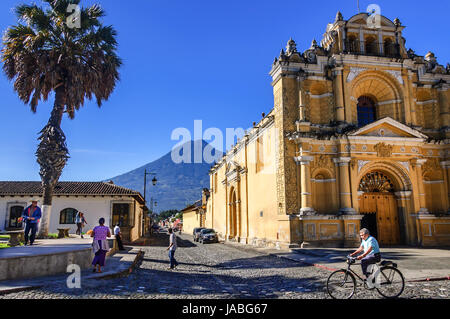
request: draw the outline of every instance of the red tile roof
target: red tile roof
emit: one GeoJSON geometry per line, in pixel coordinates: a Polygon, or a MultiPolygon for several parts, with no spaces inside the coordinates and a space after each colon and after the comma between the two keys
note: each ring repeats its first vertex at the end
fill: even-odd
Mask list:
{"type": "MultiPolygon", "coordinates": [[[[139,192],[107,182],[58,182],[54,190],[54,195],[129,195],[143,198],[139,192]]],[[[4,181],[0,181],[0,196],[17,195],[39,196],[43,194],[43,190],[41,182],[4,181]]]]}

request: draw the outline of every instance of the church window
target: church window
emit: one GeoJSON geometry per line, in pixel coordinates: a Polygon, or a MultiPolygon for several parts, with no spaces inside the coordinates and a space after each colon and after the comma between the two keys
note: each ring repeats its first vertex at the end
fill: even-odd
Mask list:
{"type": "Polygon", "coordinates": [[[347,51],[350,53],[359,53],[360,51],[359,42],[354,35],[350,35],[347,42],[347,51]]]}
{"type": "Polygon", "coordinates": [[[377,43],[375,38],[373,37],[367,37],[365,40],[365,50],[367,55],[377,55],[379,54],[378,47],[378,43],[377,43]]]}
{"type": "Polygon", "coordinates": [[[375,121],[376,119],[376,111],[375,104],[372,99],[368,98],[370,97],[363,96],[358,99],[357,111],[358,121],[358,126],[361,127],[371,123],[375,121]]]}

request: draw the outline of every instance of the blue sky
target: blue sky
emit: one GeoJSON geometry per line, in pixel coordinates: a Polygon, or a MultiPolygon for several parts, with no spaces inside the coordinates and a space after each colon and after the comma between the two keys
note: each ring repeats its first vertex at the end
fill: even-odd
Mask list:
{"type": "MultiPolygon", "coordinates": [[[[103,0],[83,0],[82,5],[100,3],[107,13],[103,21],[114,26],[118,32],[119,54],[124,61],[118,86],[108,102],[100,109],[93,103],[88,102],[76,115],[74,121],[64,117],[62,127],[66,135],[71,157],[60,180],[83,181],[103,180],[123,173],[154,160],[168,152],[177,141],[171,141],[171,132],[178,127],[185,127],[193,133],[194,120],[203,120],[203,130],[215,126],[225,132],[225,128],[248,128],[273,106],[271,79],[268,73],[274,58],[292,36],[301,51],[309,48],[313,37],[320,41],[328,23],[333,22],[337,11],[341,11],[346,19],[357,13],[357,0],[333,1],[302,1],[298,0],[270,1],[263,0],[189,1],[174,0],[170,1],[138,0],[123,1],[103,0]]],[[[39,180],[39,168],[34,155],[37,145],[37,134],[47,122],[53,101],[39,105],[36,115],[17,98],[9,81],[0,72],[0,180],[39,180]]],[[[406,27],[404,34],[407,40],[407,45],[423,56],[431,49],[443,65],[450,61],[448,26],[450,1],[412,1],[360,0],[361,12],[371,3],[377,3],[385,16],[393,20],[398,17],[406,27]]],[[[2,33],[8,26],[17,23],[11,10],[16,4],[33,2],[28,0],[0,0],[0,29],[2,33]]]]}

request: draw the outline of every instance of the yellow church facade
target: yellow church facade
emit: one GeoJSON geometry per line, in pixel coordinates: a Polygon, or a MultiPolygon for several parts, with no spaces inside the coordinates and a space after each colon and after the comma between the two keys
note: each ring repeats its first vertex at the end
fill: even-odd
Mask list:
{"type": "Polygon", "coordinates": [[[274,96],[274,108],[242,138],[210,171],[210,196],[206,205],[206,227],[213,227],[223,239],[257,246],[294,247],[322,246],[327,247],[353,247],[359,244],[359,228],[366,227],[384,245],[439,246],[450,245],[449,183],[450,179],[450,66],[441,66],[431,51],[424,57],[405,47],[406,41],[402,35],[404,28],[398,18],[393,21],[381,16],[378,25],[374,26],[368,14],[362,13],[345,20],[339,12],[334,22],[328,25],[320,45],[314,41],[309,49],[302,53],[297,50],[296,43],[291,39],[275,60],[270,71],[274,96]]]}

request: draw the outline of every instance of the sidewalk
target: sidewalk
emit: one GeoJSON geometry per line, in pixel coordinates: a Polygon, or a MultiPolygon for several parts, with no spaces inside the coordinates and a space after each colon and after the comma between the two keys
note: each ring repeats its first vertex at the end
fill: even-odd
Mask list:
{"type": "MultiPolygon", "coordinates": [[[[401,247],[397,248],[381,248],[382,259],[395,262],[407,281],[446,280],[450,280],[450,248],[444,248],[440,249],[432,248],[418,248],[401,247]]],[[[226,244],[239,249],[250,249],[262,253],[299,262],[320,268],[330,272],[342,268],[346,268],[346,256],[356,250],[347,248],[308,248],[300,249],[280,250],[268,248],[258,248],[247,245],[226,242],[226,244]]],[[[360,274],[362,269],[358,266],[353,268],[360,274]]]]}
{"type": "MultiPolygon", "coordinates": [[[[91,249],[92,238],[67,238],[63,239],[37,240],[33,246],[25,246],[9,248],[0,250],[0,260],[4,260],[10,258],[17,258],[29,256],[40,256],[51,255],[80,250],[91,249]]],[[[139,248],[131,247],[126,247],[128,251],[117,252],[111,256],[107,257],[105,266],[102,273],[93,273],[91,268],[81,271],[81,277],[83,281],[88,280],[104,278],[110,278],[118,276],[124,276],[130,273],[136,265],[143,257],[143,253],[139,248]]],[[[0,294],[9,293],[34,289],[44,286],[56,281],[66,281],[68,276],[72,273],[62,273],[57,275],[53,275],[24,279],[0,281],[0,294]]],[[[86,262],[90,263],[91,259],[86,262]]]]}

